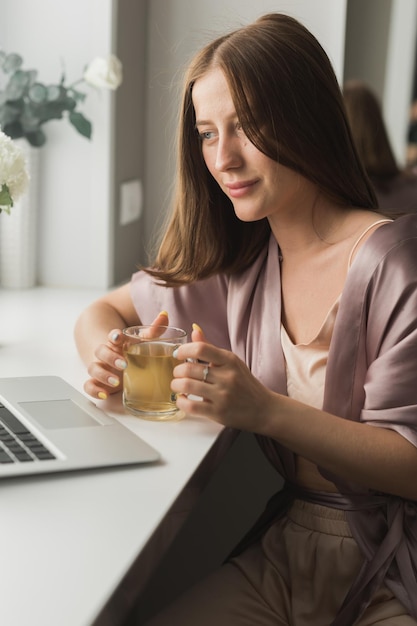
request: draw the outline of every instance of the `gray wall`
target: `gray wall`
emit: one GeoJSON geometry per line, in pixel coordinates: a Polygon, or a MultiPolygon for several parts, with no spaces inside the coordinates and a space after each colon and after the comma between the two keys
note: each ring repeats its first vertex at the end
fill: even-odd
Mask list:
{"type": "Polygon", "coordinates": [[[346,19],[346,34],[344,80],[359,79],[368,82],[381,99],[384,93],[386,66],[387,62],[389,29],[392,6],[392,0],[348,0],[346,19]]]}
{"type": "Polygon", "coordinates": [[[119,0],[117,11],[116,51],[123,64],[124,84],[116,93],[114,135],[115,135],[114,188],[112,223],[113,238],[112,243],[114,261],[112,282],[117,284],[129,277],[143,259],[141,252],[143,248],[143,218],[120,225],[121,197],[120,185],[126,181],[137,180],[143,184],[145,164],[145,107],[147,51],[146,47],[147,17],[147,0],[119,0]]]}

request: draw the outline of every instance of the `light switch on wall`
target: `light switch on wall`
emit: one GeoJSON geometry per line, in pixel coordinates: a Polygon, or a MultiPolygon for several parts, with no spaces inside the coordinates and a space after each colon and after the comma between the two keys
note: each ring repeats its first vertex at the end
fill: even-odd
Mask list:
{"type": "Polygon", "coordinates": [[[130,223],[140,218],[142,211],[143,196],[142,187],[142,182],[138,179],[133,179],[120,184],[120,225],[122,226],[130,223]]]}

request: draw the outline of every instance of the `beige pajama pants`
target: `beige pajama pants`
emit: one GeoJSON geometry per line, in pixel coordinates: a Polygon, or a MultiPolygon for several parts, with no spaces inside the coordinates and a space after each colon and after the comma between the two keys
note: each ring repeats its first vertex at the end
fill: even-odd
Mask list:
{"type": "MultiPolygon", "coordinates": [[[[334,618],[360,567],[362,559],[358,546],[352,536],[343,511],[301,501],[295,501],[286,516],[274,524],[265,534],[261,542],[251,547],[188,591],[172,605],[150,621],[148,626],[329,626],[334,618]]],[[[365,613],[355,626],[416,626],[417,622],[409,616],[403,606],[385,586],[376,593],[365,613]]]]}

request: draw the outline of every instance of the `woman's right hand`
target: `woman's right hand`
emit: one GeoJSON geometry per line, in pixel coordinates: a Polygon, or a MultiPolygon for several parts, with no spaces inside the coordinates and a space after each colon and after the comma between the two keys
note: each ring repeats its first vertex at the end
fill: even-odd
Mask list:
{"type": "Polygon", "coordinates": [[[96,349],[94,354],[96,359],[88,367],[88,373],[90,377],[86,382],[84,386],[85,391],[91,396],[101,399],[107,399],[109,395],[120,391],[122,387],[123,370],[126,368],[127,364],[123,356],[123,334],[121,329],[113,329],[108,335],[108,341],[104,344],[100,344],[96,349]]]}
{"type": "MultiPolygon", "coordinates": [[[[114,329],[109,332],[106,343],[100,344],[96,349],[94,353],[95,359],[87,368],[90,377],[84,385],[84,390],[91,396],[100,399],[107,399],[109,395],[119,392],[122,388],[123,376],[123,372],[127,365],[126,361],[123,354],[123,334],[121,329],[114,329]]],[[[163,311],[152,321],[152,325],[168,325],[169,321],[167,312],[163,311]]]]}

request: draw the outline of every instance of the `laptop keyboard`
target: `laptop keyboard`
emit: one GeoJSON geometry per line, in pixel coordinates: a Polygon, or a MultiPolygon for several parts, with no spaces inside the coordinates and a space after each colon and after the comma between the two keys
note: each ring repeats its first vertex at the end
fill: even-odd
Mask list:
{"type": "Polygon", "coordinates": [[[56,458],[43,444],[22,424],[18,418],[14,415],[0,402],[0,464],[49,460],[56,458]]]}

